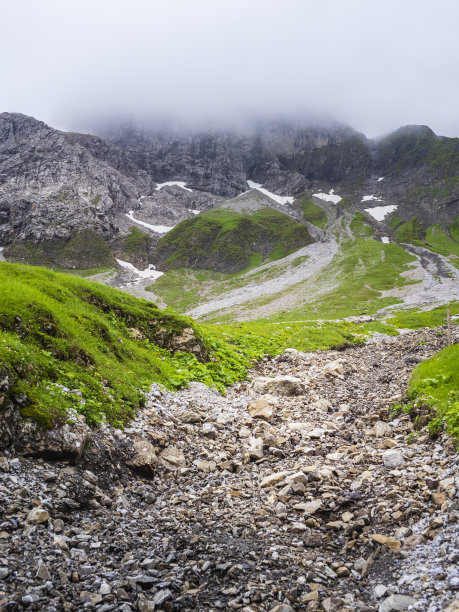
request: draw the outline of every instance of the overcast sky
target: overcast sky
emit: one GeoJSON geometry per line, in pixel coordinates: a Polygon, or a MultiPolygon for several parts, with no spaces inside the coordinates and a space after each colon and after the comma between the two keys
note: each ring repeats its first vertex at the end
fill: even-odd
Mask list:
{"type": "Polygon", "coordinates": [[[122,116],[143,119],[160,115],[174,115],[183,119],[232,119],[244,114],[277,115],[324,113],[348,123],[372,137],[406,124],[427,124],[438,134],[459,137],[459,0],[0,0],[0,111],[24,112],[61,129],[81,129],[95,119],[122,116]]]}

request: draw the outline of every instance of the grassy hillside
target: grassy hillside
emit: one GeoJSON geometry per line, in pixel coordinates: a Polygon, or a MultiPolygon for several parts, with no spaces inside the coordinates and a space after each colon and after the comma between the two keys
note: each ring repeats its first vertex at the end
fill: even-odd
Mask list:
{"type": "Polygon", "coordinates": [[[1,406],[10,400],[20,405],[22,414],[47,425],[57,420],[65,420],[75,412],[83,414],[91,425],[105,419],[114,424],[124,424],[143,400],[142,391],[155,381],[177,389],[193,379],[223,389],[225,385],[245,376],[246,368],[253,356],[250,352],[246,355],[222,345],[203,330],[197,328],[190,319],[177,315],[171,311],[159,311],[155,305],[108,287],[69,275],[57,273],[41,268],[2,263],[0,267],[0,378],[10,381],[0,392],[1,406]],[[191,344],[200,348],[200,362],[191,352],[173,352],[185,329],[193,330],[194,334],[191,344]]]}
{"type": "Polygon", "coordinates": [[[276,260],[308,244],[313,241],[306,227],[287,216],[271,208],[264,208],[251,213],[238,213],[232,210],[221,208],[216,208],[180,223],[164,237],[158,243],[157,257],[163,268],[168,269],[180,268],[205,269],[223,272],[236,272],[261,263],[266,260],[276,260]]]}
{"type": "Polygon", "coordinates": [[[43,242],[39,244],[28,242],[12,245],[5,248],[5,254],[9,260],[14,262],[68,269],[88,269],[102,266],[111,267],[116,267],[116,262],[107,243],[101,236],[90,230],[84,230],[66,242],[43,242]]]}
{"type": "Polygon", "coordinates": [[[457,175],[457,169],[459,165],[459,138],[437,137],[431,129],[425,126],[405,126],[381,140],[377,143],[378,160],[386,173],[398,172],[418,166],[426,166],[433,173],[443,177],[457,175]]]}
{"type": "Polygon", "coordinates": [[[309,222],[321,229],[325,229],[328,220],[326,212],[320,207],[315,204],[314,203],[311,198],[304,198],[300,203],[301,210],[303,211],[304,219],[309,222]]]}
{"type": "Polygon", "coordinates": [[[105,420],[119,427],[129,420],[144,400],[143,392],[155,381],[176,390],[191,381],[201,381],[222,391],[226,386],[244,378],[253,361],[267,354],[275,355],[290,346],[304,351],[362,343],[362,335],[372,329],[347,323],[293,325],[285,328],[264,322],[231,327],[197,325],[190,319],[168,310],[162,312],[152,303],[138,299],[112,288],[71,275],[56,273],[46,269],[15,264],[0,263],[0,381],[0,410],[11,402],[20,409],[21,414],[46,426],[75,419],[81,413],[91,426],[105,420]],[[191,342],[180,344],[180,340],[191,334],[191,342]]]}
{"type": "Polygon", "coordinates": [[[428,427],[433,434],[441,429],[443,420],[446,424],[447,431],[459,440],[459,345],[454,345],[446,348],[436,355],[418,365],[411,376],[408,394],[409,399],[414,400],[419,404],[427,405],[433,412],[434,416],[428,427]]]}

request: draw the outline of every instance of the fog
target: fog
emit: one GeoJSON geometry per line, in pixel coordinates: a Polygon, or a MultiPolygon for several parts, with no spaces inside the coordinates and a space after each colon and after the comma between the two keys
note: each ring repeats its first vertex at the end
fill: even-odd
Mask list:
{"type": "Polygon", "coordinates": [[[165,117],[182,122],[227,123],[245,117],[291,117],[330,116],[374,137],[406,124],[427,124],[438,134],[459,137],[459,2],[455,0],[320,0],[46,0],[2,0],[0,7],[0,111],[26,113],[64,130],[84,130],[98,121],[109,122],[122,118],[147,122],[165,117]]]}

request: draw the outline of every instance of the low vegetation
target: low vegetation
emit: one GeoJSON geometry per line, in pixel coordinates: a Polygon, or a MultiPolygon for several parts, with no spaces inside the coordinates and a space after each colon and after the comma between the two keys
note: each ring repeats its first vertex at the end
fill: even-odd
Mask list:
{"type": "Polygon", "coordinates": [[[107,243],[101,236],[90,230],[84,230],[67,241],[59,242],[43,242],[39,244],[27,242],[12,245],[5,248],[5,254],[9,260],[20,263],[45,266],[58,269],[89,269],[97,267],[116,267],[116,262],[107,243]]]}
{"type": "MultiPolygon", "coordinates": [[[[446,324],[447,306],[443,305],[427,310],[420,310],[416,308],[400,310],[388,318],[387,322],[393,325],[399,329],[419,329],[425,327],[438,327],[446,324]]],[[[450,312],[451,316],[459,315],[459,302],[456,301],[449,304],[450,312]]],[[[451,324],[456,325],[455,320],[451,324]]]]}
{"type": "Polygon", "coordinates": [[[429,431],[433,434],[438,433],[442,428],[444,422],[447,432],[459,441],[459,345],[452,345],[444,349],[436,355],[418,365],[413,372],[409,386],[408,399],[414,401],[418,412],[420,407],[427,407],[430,412],[430,420],[428,424],[429,431]]]}
{"type": "Polygon", "coordinates": [[[314,203],[311,198],[304,198],[300,203],[301,210],[303,211],[304,219],[309,222],[321,229],[325,229],[328,221],[327,215],[325,211],[314,203]]]}

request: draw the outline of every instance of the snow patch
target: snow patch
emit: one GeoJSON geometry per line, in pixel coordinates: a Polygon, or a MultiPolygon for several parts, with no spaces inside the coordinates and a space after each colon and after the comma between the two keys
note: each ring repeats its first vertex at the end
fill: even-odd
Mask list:
{"type": "Polygon", "coordinates": [[[180,181],[167,181],[169,182],[159,183],[157,184],[156,189],[157,191],[164,187],[169,186],[177,186],[187,191],[192,192],[193,190],[187,187],[186,186],[186,182],[180,181]]]}
{"type": "Polygon", "coordinates": [[[251,189],[257,190],[266,195],[278,203],[282,205],[289,203],[293,203],[295,197],[287,196],[282,196],[273,193],[262,187],[262,184],[255,183],[255,182],[247,179],[247,183],[251,189]]]}
{"type": "Polygon", "coordinates": [[[133,213],[135,212],[132,210],[125,214],[130,219],[136,223],[141,225],[157,233],[167,233],[176,226],[173,226],[153,225],[134,218],[133,213]]]}
{"type": "Polygon", "coordinates": [[[361,201],[361,202],[372,201],[376,201],[381,202],[382,200],[382,198],[380,198],[374,195],[368,195],[363,197],[361,201]]]}
{"type": "Polygon", "coordinates": [[[382,182],[380,181],[384,180],[384,177],[379,177],[377,180],[377,182],[382,182]]]}
{"type": "Polygon", "coordinates": [[[313,197],[316,197],[322,200],[336,204],[338,204],[342,199],[342,197],[334,193],[334,189],[331,189],[329,193],[324,193],[322,192],[313,194],[313,197]]]}
{"type": "Polygon", "coordinates": [[[390,213],[391,213],[397,209],[397,205],[390,205],[386,206],[380,206],[372,208],[366,208],[365,211],[373,217],[376,221],[381,221],[390,213]]]}
{"type": "Polygon", "coordinates": [[[389,237],[385,236],[381,237],[381,242],[384,243],[388,243],[390,242],[389,237]]]}
{"type": "Polygon", "coordinates": [[[197,215],[202,211],[198,210],[188,209],[190,210],[188,211],[195,215],[197,215]]]}
{"type": "Polygon", "coordinates": [[[128,269],[136,274],[138,277],[143,279],[148,278],[156,279],[163,275],[165,272],[157,271],[152,264],[149,264],[148,268],[144,270],[140,270],[136,268],[133,264],[117,259],[116,260],[121,267],[128,269]]]}
{"type": "Polygon", "coordinates": [[[0,261],[5,261],[5,257],[3,255],[3,251],[5,247],[0,247],[0,261]]]}

